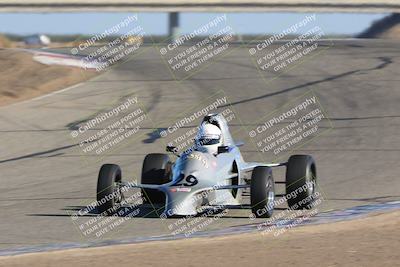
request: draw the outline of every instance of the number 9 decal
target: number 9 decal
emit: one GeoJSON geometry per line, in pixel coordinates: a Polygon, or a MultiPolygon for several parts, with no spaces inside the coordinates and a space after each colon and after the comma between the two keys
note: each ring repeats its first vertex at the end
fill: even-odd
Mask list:
{"type": "Polygon", "coordinates": [[[195,185],[199,183],[198,182],[197,178],[192,175],[190,175],[188,176],[184,179],[184,183],[178,184],[180,183],[174,185],[178,186],[186,186],[190,187],[195,185]]]}

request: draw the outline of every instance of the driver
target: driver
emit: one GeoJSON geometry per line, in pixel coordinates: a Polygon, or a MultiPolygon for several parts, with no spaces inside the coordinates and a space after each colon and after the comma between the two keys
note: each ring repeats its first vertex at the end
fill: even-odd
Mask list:
{"type": "Polygon", "coordinates": [[[218,151],[218,147],[222,145],[223,142],[222,133],[219,127],[210,123],[204,122],[200,127],[196,140],[196,146],[198,150],[205,151],[212,154],[216,155],[218,151]]]}

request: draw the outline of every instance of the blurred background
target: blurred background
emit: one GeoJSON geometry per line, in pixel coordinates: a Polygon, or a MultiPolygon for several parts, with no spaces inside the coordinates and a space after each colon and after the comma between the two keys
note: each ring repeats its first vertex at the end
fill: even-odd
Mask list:
{"type": "MultiPolygon", "coordinates": [[[[77,41],[89,39],[92,35],[101,33],[106,29],[111,27],[133,14],[116,12],[90,13],[85,12],[81,13],[0,13],[0,47],[5,48],[41,46],[39,47],[75,46],[77,41]]],[[[325,32],[325,38],[381,38],[398,39],[400,35],[400,15],[396,13],[392,14],[384,13],[317,13],[316,22],[325,32]]],[[[250,40],[261,38],[261,35],[276,34],[303,19],[308,13],[227,13],[227,24],[234,28],[236,35],[235,40],[250,40]]],[[[143,38],[144,42],[165,40],[171,34],[171,13],[164,12],[162,13],[137,13],[138,19],[146,34],[143,38]]],[[[178,30],[173,33],[179,35],[190,33],[203,24],[224,13],[196,13],[191,12],[179,14],[178,30]]],[[[123,28],[119,34],[125,33],[123,28]]],[[[298,33],[303,33],[301,28],[298,33]]]]}

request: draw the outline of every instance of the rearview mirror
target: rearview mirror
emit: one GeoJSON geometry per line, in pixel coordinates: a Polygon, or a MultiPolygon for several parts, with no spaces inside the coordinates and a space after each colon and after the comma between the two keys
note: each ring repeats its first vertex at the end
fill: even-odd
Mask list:
{"type": "Polygon", "coordinates": [[[174,146],[169,146],[169,144],[166,148],[166,151],[169,152],[175,153],[179,150],[174,146]]]}
{"type": "Polygon", "coordinates": [[[238,141],[234,144],[238,147],[240,147],[244,145],[244,142],[242,141],[238,141]]]}
{"type": "Polygon", "coordinates": [[[229,152],[229,146],[219,146],[218,149],[218,154],[223,153],[229,152]]]}

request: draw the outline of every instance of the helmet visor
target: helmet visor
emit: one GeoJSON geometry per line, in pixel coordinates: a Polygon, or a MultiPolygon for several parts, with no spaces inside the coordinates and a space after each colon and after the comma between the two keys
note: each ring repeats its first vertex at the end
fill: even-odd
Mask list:
{"type": "Polygon", "coordinates": [[[205,137],[201,137],[199,140],[198,138],[198,145],[202,146],[211,145],[219,144],[221,139],[220,136],[209,136],[205,137]]]}

